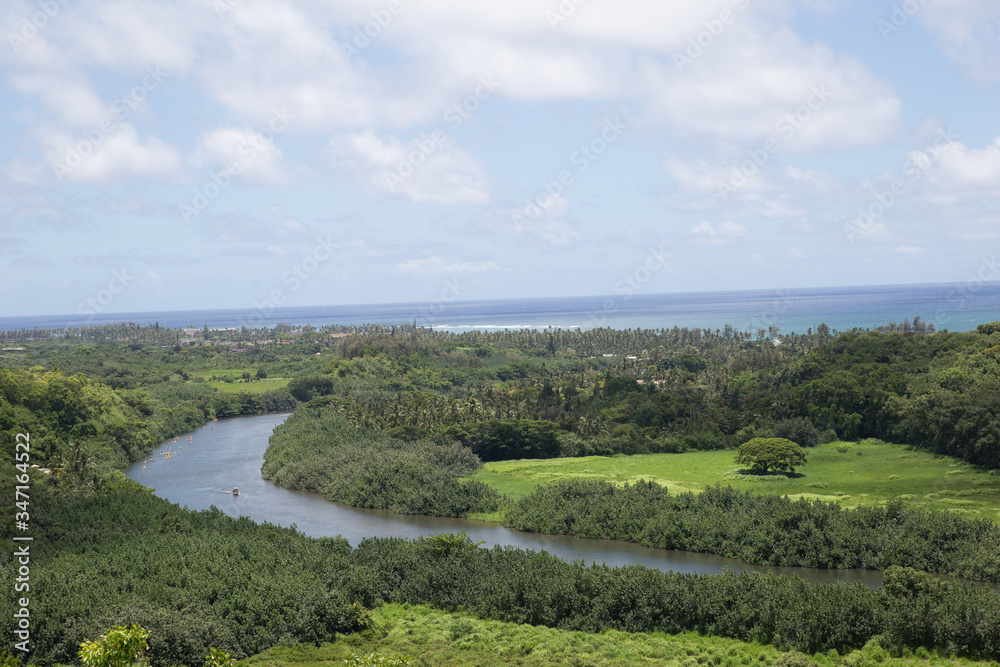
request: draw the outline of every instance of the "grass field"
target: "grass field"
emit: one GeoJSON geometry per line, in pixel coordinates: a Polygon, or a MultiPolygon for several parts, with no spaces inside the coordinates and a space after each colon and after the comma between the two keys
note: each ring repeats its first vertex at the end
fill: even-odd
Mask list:
{"type": "Polygon", "coordinates": [[[273,378],[269,377],[261,380],[252,380],[249,382],[238,382],[228,383],[221,381],[209,381],[208,384],[220,391],[231,393],[262,393],[273,390],[286,388],[290,378],[273,378]]]}
{"type": "Polygon", "coordinates": [[[479,619],[464,613],[449,613],[424,606],[385,605],[373,611],[379,629],[374,640],[356,634],[340,638],[336,643],[316,647],[299,645],[273,648],[246,661],[256,667],[323,667],[342,664],[354,654],[367,654],[376,651],[388,659],[410,656],[409,665],[443,667],[465,665],[480,667],[499,667],[511,665],[621,667],[635,665],[660,665],[737,667],[747,665],[758,667],[831,667],[844,664],[855,666],[880,664],[884,667],[975,665],[998,667],[995,663],[912,656],[892,659],[881,647],[873,644],[842,657],[833,653],[807,657],[799,653],[783,653],[773,647],[692,633],[669,635],[661,633],[635,634],[613,631],[592,634],[479,619]]]}
{"type": "Polygon", "coordinates": [[[807,449],[809,463],[797,469],[797,478],[782,475],[754,476],[741,474],[732,450],[670,454],[509,461],[488,463],[472,477],[513,498],[519,498],[538,486],[564,479],[579,478],[603,479],[617,483],[651,480],[666,485],[671,492],[700,491],[715,484],[730,485],[738,489],[839,502],[846,507],[882,503],[895,497],[917,506],[955,511],[1000,522],[1000,475],[996,471],[982,472],[965,463],[896,445],[835,442],[807,449]]]}
{"type": "Polygon", "coordinates": [[[189,373],[190,377],[199,379],[220,391],[231,393],[262,393],[267,391],[286,388],[290,378],[270,377],[262,379],[253,379],[248,382],[244,382],[240,379],[244,371],[248,371],[252,376],[256,373],[256,369],[213,369],[215,370],[193,371],[189,373]],[[229,377],[237,380],[231,383],[220,380],[210,380],[214,376],[218,378],[229,377]]]}

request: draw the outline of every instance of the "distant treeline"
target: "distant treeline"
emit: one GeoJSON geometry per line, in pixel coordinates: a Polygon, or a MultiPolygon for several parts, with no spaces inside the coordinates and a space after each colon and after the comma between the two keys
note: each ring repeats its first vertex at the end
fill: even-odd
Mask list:
{"type": "Polygon", "coordinates": [[[553,455],[625,454],[732,448],[756,436],[791,437],[806,446],[825,440],[875,438],[919,447],[988,468],[1000,468],[1000,323],[982,325],[973,333],[933,333],[918,320],[919,327],[882,332],[818,333],[770,341],[698,330],[554,332],[472,332],[459,336],[370,334],[339,339],[337,359],[323,373],[298,375],[288,390],[302,402],[323,395],[356,426],[386,430],[402,429],[413,438],[468,432],[471,424],[515,420],[553,423],[562,435],[553,455]],[[636,350],[634,355],[588,358],[569,345],[636,350]]]}

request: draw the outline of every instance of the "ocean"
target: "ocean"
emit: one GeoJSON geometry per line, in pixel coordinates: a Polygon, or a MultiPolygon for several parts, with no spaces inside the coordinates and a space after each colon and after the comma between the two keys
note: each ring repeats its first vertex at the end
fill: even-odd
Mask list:
{"type": "Polygon", "coordinates": [[[381,324],[386,325],[412,324],[451,332],[532,328],[590,329],[600,327],[619,329],[640,328],[653,329],[683,327],[715,330],[730,325],[736,330],[754,332],[777,325],[781,334],[804,333],[823,322],[836,331],[875,327],[917,316],[941,330],[962,331],[974,329],[980,323],[1000,320],[1000,282],[971,282],[967,283],[714,292],[519,299],[329,306],[280,307],[269,310],[233,309],[10,317],[0,315],[0,331],[40,328],[54,329],[126,322],[147,325],[155,323],[167,327],[270,327],[280,323],[312,326],[381,324]]]}

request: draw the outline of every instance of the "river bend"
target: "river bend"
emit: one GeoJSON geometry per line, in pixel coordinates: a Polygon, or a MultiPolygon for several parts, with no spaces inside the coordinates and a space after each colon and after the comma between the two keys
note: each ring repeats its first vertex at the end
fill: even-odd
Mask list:
{"type": "Polygon", "coordinates": [[[155,491],[156,495],[191,510],[204,510],[214,506],[232,516],[246,516],[257,522],[296,527],[299,531],[314,537],[341,535],[355,547],[364,537],[396,537],[415,538],[441,532],[466,531],[473,541],[493,545],[507,545],[522,549],[542,550],[564,559],[618,566],[640,564],[652,568],[690,573],[715,574],[726,568],[741,571],[772,571],[784,574],[798,574],[815,582],[860,581],[870,586],[881,586],[881,572],[866,570],[827,570],[808,568],[773,568],[752,565],[715,555],[656,549],[625,542],[523,533],[492,523],[459,519],[401,515],[382,510],[356,509],[328,501],[320,495],[281,488],[261,478],[260,469],[272,430],[286,419],[288,414],[268,414],[217,421],[164,444],[145,460],[129,467],[124,474],[155,491]],[[233,487],[241,489],[238,497],[231,493],[233,487]]]}

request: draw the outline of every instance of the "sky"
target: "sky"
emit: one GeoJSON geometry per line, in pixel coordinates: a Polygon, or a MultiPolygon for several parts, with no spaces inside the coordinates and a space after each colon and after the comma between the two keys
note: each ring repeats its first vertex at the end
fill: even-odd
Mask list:
{"type": "Polygon", "coordinates": [[[631,0],[510,0],[494,3],[453,0],[6,0],[0,14],[0,313],[6,316],[467,300],[613,294],[624,280],[635,293],[653,293],[1000,280],[1000,4],[993,0],[702,0],[678,3],[631,0]]]}

